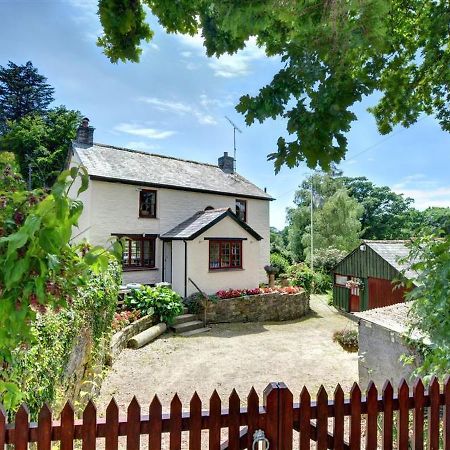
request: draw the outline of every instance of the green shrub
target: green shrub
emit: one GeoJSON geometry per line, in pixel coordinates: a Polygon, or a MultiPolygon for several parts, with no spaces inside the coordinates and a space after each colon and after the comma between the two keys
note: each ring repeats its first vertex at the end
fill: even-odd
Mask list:
{"type": "Polygon", "coordinates": [[[278,270],[277,274],[287,274],[290,268],[290,263],[288,259],[279,253],[271,253],[270,256],[270,265],[276,267],[278,270]]]}
{"type": "Polygon", "coordinates": [[[343,330],[336,331],[333,335],[333,342],[339,343],[343,349],[349,352],[357,352],[359,347],[358,346],[358,331],[354,330],[343,329],[343,330]]]}
{"type": "Polygon", "coordinates": [[[348,254],[348,252],[333,248],[328,248],[326,249],[319,249],[314,252],[314,267],[316,270],[328,273],[348,254]]]}
{"type": "Polygon", "coordinates": [[[307,292],[312,293],[324,293],[331,288],[332,284],[330,275],[317,271],[312,271],[310,267],[303,263],[292,265],[288,273],[292,280],[292,285],[303,287],[307,292]]]}
{"type": "Polygon", "coordinates": [[[89,335],[92,344],[86,357],[88,368],[96,363],[109,347],[109,339],[112,333],[111,325],[117,303],[117,298],[121,275],[121,269],[116,260],[111,260],[108,269],[98,275],[92,274],[84,287],[80,288],[71,305],[60,310],[50,309],[44,314],[38,314],[31,331],[33,338],[32,344],[26,349],[22,347],[13,352],[13,366],[11,378],[16,381],[24,395],[23,401],[28,405],[32,420],[35,420],[38,412],[44,403],[48,403],[57,415],[63,401],[67,400],[63,394],[68,390],[73,389],[73,379],[67,377],[66,371],[68,362],[81,334],[89,335]]]}
{"type": "Polygon", "coordinates": [[[169,324],[173,323],[174,318],[182,313],[183,309],[183,304],[181,296],[171,289],[165,286],[151,287],[145,286],[139,289],[134,289],[130,295],[128,295],[125,301],[125,305],[132,310],[140,310],[143,315],[149,314],[153,310],[162,322],[169,324]]]}

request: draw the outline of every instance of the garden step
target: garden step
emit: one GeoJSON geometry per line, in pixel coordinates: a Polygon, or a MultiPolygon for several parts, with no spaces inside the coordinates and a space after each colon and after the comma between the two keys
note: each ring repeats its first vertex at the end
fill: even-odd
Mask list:
{"type": "Polygon", "coordinates": [[[201,328],[200,328],[185,332],[179,334],[179,336],[187,337],[210,331],[212,329],[208,327],[203,327],[201,328]]]}
{"type": "Polygon", "coordinates": [[[201,328],[203,327],[203,323],[202,321],[194,320],[196,321],[191,321],[175,325],[174,324],[171,328],[176,332],[174,333],[181,333],[201,328]]]}
{"type": "Polygon", "coordinates": [[[193,314],[186,313],[175,317],[174,320],[174,325],[177,325],[182,323],[195,321],[198,320],[197,316],[193,314]]]}

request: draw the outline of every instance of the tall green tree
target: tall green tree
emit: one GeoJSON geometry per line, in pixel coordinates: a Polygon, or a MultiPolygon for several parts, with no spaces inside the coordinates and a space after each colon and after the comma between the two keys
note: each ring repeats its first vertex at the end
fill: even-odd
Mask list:
{"type": "Polygon", "coordinates": [[[322,208],[324,204],[342,185],[339,177],[342,173],[335,169],[330,173],[322,173],[318,172],[305,179],[300,185],[294,196],[294,201],[295,207],[287,209],[288,236],[289,248],[295,261],[303,261],[305,257],[305,246],[303,238],[306,229],[310,224],[311,186],[313,194],[313,206],[315,210],[322,208]]]}
{"type": "Polygon", "coordinates": [[[104,33],[98,42],[111,61],[139,60],[141,42],[151,40],[153,32],[145,21],[145,6],[149,7],[165,31],[194,35],[201,32],[207,56],[218,56],[244,48],[248,39],[253,35],[269,56],[279,56],[283,64],[270,83],[260,89],[258,95],[243,95],[236,109],[245,116],[247,124],[283,117],[287,120],[288,137],[278,138],[276,151],[269,155],[278,171],[283,164],[293,167],[303,160],[313,169],[318,164],[325,169],[345,156],[347,145],[346,134],[356,117],[352,107],[364,97],[376,92],[381,93],[379,101],[369,110],[374,114],[380,133],[387,134],[398,124],[407,127],[416,122],[421,114],[435,115],[443,130],[450,131],[450,82],[450,3],[446,0],[352,0],[345,1],[309,0],[300,1],[243,0],[184,0],[173,2],[162,0],[99,0],[99,14],[104,33]]]}
{"type": "Polygon", "coordinates": [[[356,200],[363,206],[364,210],[361,218],[361,222],[363,231],[362,238],[367,239],[402,239],[409,238],[414,233],[413,228],[413,220],[415,211],[412,205],[414,200],[410,198],[406,198],[401,194],[394,193],[388,186],[377,186],[365,177],[358,177],[354,178],[344,177],[342,179],[344,185],[348,190],[350,196],[356,200]]]}
{"type": "Polygon", "coordinates": [[[29,114],[43,114],[47,112],[49,106],[53,100],[54,89],[46,82],[47,78],[39,73],[30,61],[23,65],[18,65],[10,61],[6,67],[0,66],[0,133],[4,133],[8,129],[7,121],[17,121],[29,114]]]}
{"type": "MultiPolygon", "coordinates": [[[[360,243],[361,227],[360,217],[363,213],[363,207],[354,199],[350,197],[345,189],[341,188],[326,201],[321,209],[316,210],[313,217],[313,229],[314,249],[321,250],[332,248],[343,251],[348,252],[354,249],[360,243]]],[[[311,229],[309,224],[303,235],[302,240],[305,250],[305,256],[309,260],[311,249],[311,229]]]]}
{"type": "Polygon", "coordinates": [[[45,116],[36,113],[28,115],[19,120],[11,122],[9,131],[0,138],[0,150],[13,152],[16,156],[23,178],[28,180],[28,172],[30,167],[32,172],[32,187],[50,187],[64,168],[71,142],[76,137],[76,130],[82,117],[78,111],[69,110],[63,106],[49,110],[45,116]]]}

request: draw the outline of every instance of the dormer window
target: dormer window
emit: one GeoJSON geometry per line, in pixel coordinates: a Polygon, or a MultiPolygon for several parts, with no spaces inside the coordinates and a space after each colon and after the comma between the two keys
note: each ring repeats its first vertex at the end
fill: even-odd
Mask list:
{"type": "Polygon", "coordinates": [[[139,196],[139,217],[144,218],[156,218],[156,201],[157,191],[153,190],[141,190],[139,196]]]}
{"type": "Polygon", "coordinates": [[[238,218],[244,222],[247,222],[247,201],[245,200],[240,199],[236,199],[235,207],[235,211],[238,218]]]}

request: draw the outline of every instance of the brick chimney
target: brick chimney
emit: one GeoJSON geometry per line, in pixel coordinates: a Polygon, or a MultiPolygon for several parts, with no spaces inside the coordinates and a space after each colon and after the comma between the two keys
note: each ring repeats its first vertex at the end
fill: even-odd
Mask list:
{"type": "Polygon", "coordinates": [[[76,142],[83,144],[92,146],[93,144],[93,136],[95,128],[91,126],[89,126],[89,120],[86,116],[82,120],[82,121],[77,130],[76,142]]]}
{"type": "Polygon", "coordinates": [[[223,172],[231,174],[234,173],[234,158],[229,156],[228,152],[224,152],[224,155],[218,159],[218,165],[219,167],[223,172]]]}

